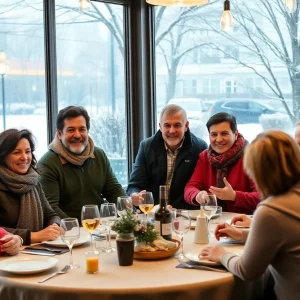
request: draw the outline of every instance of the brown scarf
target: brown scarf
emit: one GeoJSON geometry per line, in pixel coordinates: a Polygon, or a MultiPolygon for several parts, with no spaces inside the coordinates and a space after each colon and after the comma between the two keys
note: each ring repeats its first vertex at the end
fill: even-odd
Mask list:
{"type": "Polygon", "coordinates": [[[10,170],[4,166],[0,166],[0,179],[7,188],[10,191],[20,196],[20,206],[19,217],[18,222],[16,228],[24,229],[28,229],[34,232],[39,231],[43,229],[44,222],[43,215],[43,211],[41,203],[46,201],[44,194],[39,194],[37,188],[39,184],[39,175],[31,166],[27,173],[23,175],[18,174],[10,170]]]}
{"type": "Polygon", "coordinates": [[[70,163],[78,166],[82,166],[86,160],[86,159],[91,158],[89,157],[94,158],[94,144],[93,140],[89,137],[88,140],[88,144],[84,151],[79,155],[77,155],[69,151],[63,145],[58,137],[57,131],[55,137],[51,143],[50,143],[48,148],[52,150],[61,157],[70,163]]]}

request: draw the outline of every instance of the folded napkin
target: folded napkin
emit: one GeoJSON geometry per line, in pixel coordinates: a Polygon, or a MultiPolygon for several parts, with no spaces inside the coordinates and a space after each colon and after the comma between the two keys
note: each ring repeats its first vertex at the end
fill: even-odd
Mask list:
{"type": "Polygon", "coordinates": [[[48,254],[57,255],[65,253],[69,251],[69,249],[63,248],[58,248],[40,245],[36,245],[34,246],[30,246],[26,247],[22,250],[25,254],[25,252],[29,254],[35,254],[39,255],[39,254],[43,255],[43,254],[47,255],[48,254]]]}
{"type": "Polygon", "coordinates": [[[201,265],[196,262],[192,261],[189,261],[185,263],[181,263],[175,267],[178,268],[193,269],[204,270],[213,271],[225,273],[229,271],[224,267],[223,266],[205,265],[201,265]]]}

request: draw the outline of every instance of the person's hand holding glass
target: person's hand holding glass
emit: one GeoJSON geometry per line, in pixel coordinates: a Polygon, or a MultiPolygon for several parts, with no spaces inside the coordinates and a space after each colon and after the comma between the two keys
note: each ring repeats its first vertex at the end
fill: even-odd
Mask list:
{"type": "Polygon", "coordinates": [[[154,201],[153,197],[152,192],[146,192],[140,193],[139,200],[139,208],[145,215],[145,219],[147,223],[147,216],[148,212],[150,212],[154,205],[154,201]]]}
{"type": "Polygon", "coordinates": [[[84,205],[82,208],[81,214],[81,218],[82,226],[90,232],[91,244],[91,251],[93,251],[94,250],[92,236],[92,232],[99,226],[100,222],[100,215],[99,210],[97,205],[84,205]]]}
{"type": "Polygon", "coordinates": [[[181,241],[181,252],[178,256],[179,261],[184,259],[183,239],[184,234],[185,234],[190,230],[191,222],[189,211],[186,210],[174,209],[173,213],[172,224],[172,228],[175,233],[180,237],[181,241]]]}
{"type": "Polygon", "coordinates": [[[121,196],[117,198],[117,210],[118,214],[120,217],[124,214],[125,214],[127,210],[133,211],[133,206],[131,197],[127,196],[121,196]]]}
{"type": "Polygon", "coordinates": [[[78,220],[75,218],[63,218],[65,219],[61,219],[61,226],[60,224],[61,230],[60,235],[62,240],[68,247],[70,251],[70,261],[69,268],[71,269],[75,269],[79,268],[79,265],[74,265],[73,263],[72,252],[72,248],[75,242],[76,241],[77,241],[80,236],[80,230],[78,220]]]}
{"type": "Polygon", "coordinates": [[[108,246],[106,250],[106,252],[111,253],[109,252],[114,252],[117,250],[111,246],[111,225],[116,221],[117,217],[117,212],[116,205],[113,203],[103,203],[105,204],[101,204],[100,211],[100,218],[101,224],[107,227],[108,229],[108,246]]]}

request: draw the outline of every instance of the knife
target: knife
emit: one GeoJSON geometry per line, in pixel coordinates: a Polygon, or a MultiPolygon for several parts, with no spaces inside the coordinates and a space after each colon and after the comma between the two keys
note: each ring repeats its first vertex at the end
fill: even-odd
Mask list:
{"type": "Polygon", "coordinates": [[[57,254],[53,253],[48,252],[50,253],[48,253],[44,251],[28,250],[22,250],[21,252],[23,253],[35,255],[51,256],[55,256],[57,254]]]}
{"type": "Polygon", "coordinates": [[[29,246],[23,249],[26,250],[40,250],[45,251],[56,252],[60,253],[64,251],[64,249],[60,248],[61,249],[50,248],[39,246],[41,247],[35,246],[29,246]]]}

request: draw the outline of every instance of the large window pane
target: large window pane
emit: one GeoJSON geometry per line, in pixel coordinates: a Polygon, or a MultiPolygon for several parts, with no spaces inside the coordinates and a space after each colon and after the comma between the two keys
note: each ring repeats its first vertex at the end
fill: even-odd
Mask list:
{"type": "Polygon", "coordinates": [[[37,139],[37,147],[36,154],[38,158],[47,150],[47,133],[46,110],[44,55],[43,11],[42,0],[0,0],[0,51],[3,50],[2,57],[4,52],[6,56],[6,61],[2,60],[2,64],[0,67],[1,87],[0,100],[0,130],[11,128],[26,128],[31,130],[37,139]]]}
{"type": "MultiPolygon", "coordinates": [[[[201,102],[204,111],[201,115],[203,129],[207,120],[212,114],[222,111],[234,114],[237,118],[239,131],[250,141],[261,131],[271,128],[278,128],[289,132],[293,134],[295,122],[300,119],[300,78],[299,74],[300,56],[298,27],[299,19],[299,10],[292,14],[289,13],[283,1],[271,0],[231,0],[231,11],[234,17],[235,28],[230,32],[221,31],[219,22],[223,9],[223,1],[212,1],[208,5],[182,8],[170,7],[155,7],[156,19],[156,85],[157,112],[172,99],[183,98],[193,97],[201,102]],[[245,106],[244,102],[248,102],[248,109],[240,109],[245,106]]],[[[207,140],[206,129],[194,133],[207,140]]],[[[192,128],[194,120],[189,120],[192,128]]]]}
{"type": "Polygon", "coordinates": [[[86,11],[79,11],[78,6],[78,1],[66,0],[56,0],[56,7],[57,66],[58,82],[58,99],[59,109],[69,105],[82,105],[87,109],[91,118],[91,125],[90,134],[96,145],[102,148],[108,156],[119,182],[123,185],[127,183],[126,134],[125,105],[124,66],[123,23],[123,6],[92,1],[90,8],[86,11]]]}

